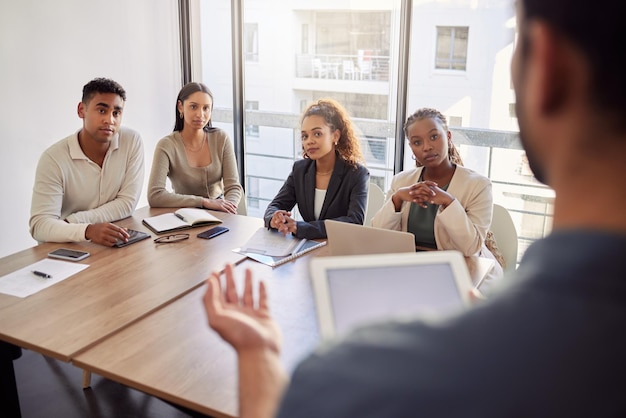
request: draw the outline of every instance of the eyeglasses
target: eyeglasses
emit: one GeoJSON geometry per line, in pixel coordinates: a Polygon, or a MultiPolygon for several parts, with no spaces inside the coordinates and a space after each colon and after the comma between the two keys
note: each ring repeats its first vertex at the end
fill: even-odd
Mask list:
{"type": "Polygon", "coordinates": [[[168,235],[156,238],[154,241],[156,243],[170,243],[179,242],[188,239],[190,235],[188,234],[175,234],[171,235],[168,235]]]}

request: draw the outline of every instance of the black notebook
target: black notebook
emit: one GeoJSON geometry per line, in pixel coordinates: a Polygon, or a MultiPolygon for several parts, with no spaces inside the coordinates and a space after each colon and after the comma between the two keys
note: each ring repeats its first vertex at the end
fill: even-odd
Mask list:
{"type": "Polygon", "coordinates": [[[281,265],[309,252],[326,245],[326,241],[319,242],[302,238],[297,238],[289,234],[285,236],[277,231],[264,228],[259,228],[243,247],[234,249],[233,251],[244,255],[251,259],[273,267],[281,265]]]}

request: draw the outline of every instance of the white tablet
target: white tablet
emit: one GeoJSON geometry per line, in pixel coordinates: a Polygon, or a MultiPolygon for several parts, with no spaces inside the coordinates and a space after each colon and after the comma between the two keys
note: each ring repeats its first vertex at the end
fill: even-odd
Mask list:
{"type": "Polygon", "coordinates": [[[323,340],[344,334],[351,329],[368,322],[391,318],[442,315],[449,314],[460,310],[469,305],[472,284],[465,260],[461,253],[456,251],[431,251],[414,253],[344,256],[332,257],[316,257],[311,260],[310,267],[317,312],[319,329],[323,340]]]}

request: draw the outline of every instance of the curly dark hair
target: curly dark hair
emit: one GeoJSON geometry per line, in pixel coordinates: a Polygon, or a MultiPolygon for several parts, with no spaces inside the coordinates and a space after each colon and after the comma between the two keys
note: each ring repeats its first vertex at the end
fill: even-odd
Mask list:
{"type": "MultiPolygon", "coordinates": [[[[211,100],[211,111],[213,108],[213,95],[209,88],[202,83],[196,82],[190,82],[183,87],[180,91],[178,95],[175,107],[175,124],[174,131],[182,131],[184,125],[184,121],[182,117],[180,117],[178,109],[178,102],[184,103],[191,94],[198,92],[202,92],[208,94],[211,100]]],[[[212,130],[212,123],[210,119],[209,122],[205,125],[203,129],[208,132],[212,130]]]]}
{"type": "MultiPolygon", "coordinates": [[[[408,137],[408,128],[415,122],[427,118],[439,121],[445,131],[448,132],[447,118],[439,111],[432,108],[420,108],[408,117],[403,127],[405,137],[408,137]]],[[[448,157],[452,163],[463,166],[463,162],[459,153],[453,142],[450,140],[449,142],[448,157]]],[[[417,167],[422,165],[416,161],[417,167]]]]}
{"type": "MultiPolygon", "coordinates": [[[[363,163],[364,159],[362,153],[359,139],[347,111],[341,104],[334,100],[329,98],[323,98],[309,105],[305,110],[301,118],[301,125],[306,117],[313,116],[321,116],[332,131],[340,129],[340,137],[335,148],[341,158],[352,167],[356,167],[357,163],[363,163]]],[[[309,158],[303,148],[303,158],[309,158]]]]}
{"type": "Polygon", "coordinates": [[[126,101],[126,93],[120,84],[110,79],[104,78],[95,78],[89,82],[83,87],[82,102],[86,104],[91,100],[96,93],[111,93],[119,95],[123,101],[126,101]]]}

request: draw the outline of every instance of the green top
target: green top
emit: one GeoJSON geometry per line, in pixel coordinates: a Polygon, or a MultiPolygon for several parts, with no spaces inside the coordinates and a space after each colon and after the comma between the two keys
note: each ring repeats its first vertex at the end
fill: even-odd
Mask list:
{"type": "MultiPolygon", "coordinates": [[[[410,206],[407,224],[407,231],[413,233],[415,237],[415,245],[435,249],[437,249],[434,233],[434,221],[440,205],[437,205],[428,203],[426,209],[414,203],[411,203],[410,206]]],[[[447,190],[449,184],[439,188],[443,190],[447,190]]],[[[422,181],[422,178],[421,174],[418,181],[422,181]]]]}

